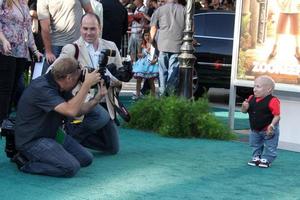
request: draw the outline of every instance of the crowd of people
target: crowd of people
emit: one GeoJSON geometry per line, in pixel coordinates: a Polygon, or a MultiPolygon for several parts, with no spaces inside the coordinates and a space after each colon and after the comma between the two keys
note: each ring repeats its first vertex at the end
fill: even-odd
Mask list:
{"type": "Polygon", "coordinates": [[[177,80],[178,56],[184,24],[185,7],[173,0],[161,1],[150,0],[145,6],[143,0],[126,1],[110,0],[61,0],[57,1],[21,0],[2,0],[0,14],[0,67],[1,71],[0,84],[0,123],[8,118],[13,106],[16,110],[16,120],[14,136],[17,152],[12,159],[23,172],[53,176],[69,177],[75,175],[79,168],[87,166],[92,162],[92,155],[84,147],[115,155],[119,150],[118,132],[116,126],[115,97],[121,87],[124,75],[118,74],[118,70],[123,67],[123,62],[120,52],[124,35],[129,35],[128,47],[129,61],[133,66],[134,76],[140,84],[143,78],[150,82],[151,94],[155,94],[154,80],[160,74],[165,77],[161,85],[165,86],[171,83],[170,76],[177,80]],[[33,80],[22,94],[20,100],[16,99],[16,93],[24,83],[24,69],[29,68],[34,71],[34,62],[44,61],[41,76],[33,80]],[[159,70],[159,61],[164,65],[164,71],[159,70]],[[174,44],[168,50],[167,43],[174,44]],[[179,33],[165,37],[173,32],[179,33]],[[102,64],[107,70],[101,70],[102,64]],[[165,27],[171,25],[170,31],[165,27]]]}
{"type": "MultiPolygon", "coordinates": [[[[185,24],[185,0],[149,0],[145,2],[141,0],[66,0],[48,1],[34,0],[1,0],[0,5],[0,123],[8,117],[13,107],[17,109],[15,131],[15,143],[18,153],[12,158],[22,172],[62,177],[73,177],[79,169],[92,163],[93,156],[85,147],[109,154],[117,154],[119,150],[118,130],[116,126],[117,121],[114,100],[122,85],[122,81],[129,80],[117,72],[124,66],[122,48],[126,48],[126,54],[133,67],[133,75],[137,80],[135,99],[139,99],[148,87],[152,96],[156,94],[154,80],[159,79],[159,95],[167,95],[176,94],[178,88],[179,64],[178,58],[182,41],[185,24]],[[16,92],[25,85],[22,80],[24,70],[30,66],[34,71],[34,62],[43,61],[43,68],[41,76],[33,80],[27,88],[19,98],[16,92]],[[102,71],[103,64],[108,69],[102,71]],[[109,85],[104,77],[109,77],[109,85]],[[140,88],[144,79],[144,88],[140,88]]],[[[233,1],[217,1],[220,7],[233,1]]],[[[207,1],[201,1],[203,9],[207,1]]],[[[211,1],[208,5],[215,5],[216,1],[211,1]]]]}

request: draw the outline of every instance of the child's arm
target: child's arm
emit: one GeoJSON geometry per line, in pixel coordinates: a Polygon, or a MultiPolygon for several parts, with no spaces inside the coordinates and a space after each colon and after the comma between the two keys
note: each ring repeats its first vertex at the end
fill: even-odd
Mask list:
{"type": "Polygon", "coordinates": [[[242,103],[241,110],[242,113],[247,113],[247,112],[249,108],[249,103],[248,99],[244,99],[246,100],[242,103]]]}
{"type": "Polygon", "coordinates": [[[151,62],[151,66],[152,65],[156,64],[158,60],[156,56],[155,56],[151,62]]]}
{"type": "Polygon", "coordinates": [[[269,104],[269,108],[273,115],[274,116],[271,123],[270,124],[267,128],[267,134],[272,134],[273,130],[274,132],[275,127],[278,123],[280,119],[280,103],[279,99],[275,98],[272,98],[269,104]]]}
{"type": "Polygon", "coordinates": [[[246,113],[247,113],[247,112],[249,108],[249,102],[253,97],[253,95],[250,95],[247,100],[246,98],[242,104],[241,111],[241,112],[246,113]]]}
{"type": "Polygon", "coordinates": [[[280,116],[279,115],[275,115],[273,118],[273,119],[271,123],[267,128],[267,134],[272,134],[275,128],[275,127],[278,123],[280,119],[280,116]]]}

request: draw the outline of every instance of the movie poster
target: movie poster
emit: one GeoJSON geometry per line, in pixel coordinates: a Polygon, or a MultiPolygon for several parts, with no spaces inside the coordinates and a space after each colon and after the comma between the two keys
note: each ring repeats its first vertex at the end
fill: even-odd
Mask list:
{"type": "Polygon", "coordinates": [[[237,72],[236,76],[237,80],[246,80],[253,81],[258,76],[264,74],[271,76],[277,83],[288,85],[298,88],[300,88],[300,0],[242,0],[240,3],[241,11],[240,30],[238,50],[237,72]]]}

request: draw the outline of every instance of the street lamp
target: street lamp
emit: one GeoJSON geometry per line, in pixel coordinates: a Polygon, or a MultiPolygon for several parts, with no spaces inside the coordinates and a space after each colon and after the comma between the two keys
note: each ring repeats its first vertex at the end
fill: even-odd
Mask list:
{"type": "Polygon", "coordinates": [[[187,0],[186,9],[185,29],[184,30],[183,43],[181,47],[181,53],[178,58],[179,60],[180,65],[179,70],[179,95],[184,97],[188,99],[192,98],[193,94],[192,88],[192,84],[193,68],[196,58],[193,54],[194,50],[193,43],[193,26],[194,4],[194,0],[187,0]]]}

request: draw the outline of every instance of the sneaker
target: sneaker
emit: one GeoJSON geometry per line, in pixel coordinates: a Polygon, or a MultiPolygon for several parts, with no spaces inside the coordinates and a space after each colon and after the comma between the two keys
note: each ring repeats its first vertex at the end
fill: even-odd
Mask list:
{"type": "Polygon", "coordinates": [[[247,165],[252,166],[259,166],[260,162],[260,158],[259,157],[255,157],[247,163],[249,164],[247,165]]]}
{"type": "Polygon", "coordinates": [[[262,168],[269,168],[271,165],[272,164],[268,162],[267,159],[261,159],[259,165],[258,166],[262,168]]]}

